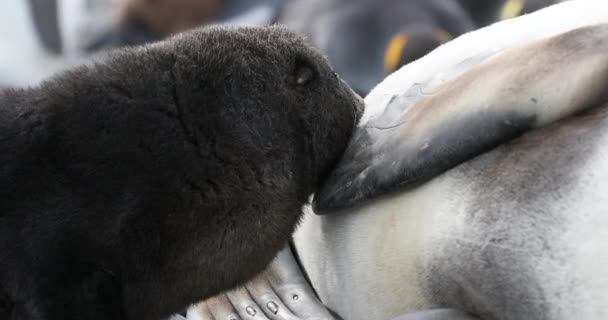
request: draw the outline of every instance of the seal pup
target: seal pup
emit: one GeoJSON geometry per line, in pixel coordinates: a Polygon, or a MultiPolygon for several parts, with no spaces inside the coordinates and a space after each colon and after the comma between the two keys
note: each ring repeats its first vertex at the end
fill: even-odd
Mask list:
{"type": "Polygon", "coordinates": [[[0,97],[0,319],[159,319],[184,309],[189,305],[240,284],[262,271],[288,240],[309,197],[342,154],[360,113],[361,100],[334,72],[320,53],[283,27],[260,28],[205,28],[181,34],[160,43],[116,51],[101,62],[64,72],[32,88],[5,90],[0,97]]]}

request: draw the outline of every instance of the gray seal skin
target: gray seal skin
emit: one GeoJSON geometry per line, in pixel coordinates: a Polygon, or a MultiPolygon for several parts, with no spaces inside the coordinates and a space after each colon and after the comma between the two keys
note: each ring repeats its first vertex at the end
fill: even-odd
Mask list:
{"type": "MultiPolygon", "coordinates": [[[[414,188],[401,189],[329,215],[318,216],[310,209],[293,238],[302,266],[322,301],[346,319],[391,319],[408,312],[436,308],[455,308],[485,319],[557,319],[608,319],[608,278],[605,271],[608,261],[608,217],[605,212],[608,205],[608,153],[608,104],[603,104],[526,132],[521,136],[467,161],[414,188]]],[[[479,59],[517,44],[545,38],[584,26],[608,22],[608,3],[595,1],[569,1],[522,17],[501,22],[463,36],[442,46],[422,59],[408,65],[387,78],[366,97],[366,110],[362,118],[363,125],[384,114],[387,101],[416,84],[428,83],[439,73],[450,69],[468,57],[479,59]]],[[[538,89],[559,91],[570,88],[578,82],[567,77],[541,85],[538,89]]],[[[573,59],[586,59],[593,55],[575,55],[573,59]]],[[[554,104],[553,100],[543,100],[547,109],[554,104]]],[[[567,64],[550,66],[555,69],[571,67],[567,64]]],[[[459,121],[455,113],[450,113],[452,120],[459,121]]],[[[471,100],[478,100],[477,95],[468,95],[471,100]]],[[[597,83],[605,87],[606,78],[597,83]]]]}
{"type": "Polygon", "coordinates": [[[472,57],[425,83],[417,83],[404,93],[390,98],[383,113],[359,125],[340,164],[315,196],[314,203],[315,213],[324,213],[353,206],[364,200],[402,188],[416,186],[465,161],[504,142],[512,139],[533,128],[539,127],[605,102],[607,97],[605,84],[608,74],[608,25],[598,25],[578,29],[528,44],[472,57]]]}
{"type": "MultiPolygon", "coordinates": [[[[309,320],[329,320],[342,319],[339,315],[327,309],[318,298],[314,292],[288,246],[282,250],[264,272],[248,283],[232,291],[224,293],[197,304],[188,309],[187,320],[309,320]]],[[[394,320],[476,320],[476,318],[454,309],[435,309],[410,313],[394,320]]]]}
{"type": "Polygon", "coordinates": [[[389,319],[408,312],[433,308],[454,308],[482,319],[512,320],[527,319],[563,320],[574,319],[606,319],[608,315],[608,276],[605,271],[608,264],[608,196],[605,191],[608,186],[608,103],[532,131],[462,164],[418,187],[374,198],[362,205],[335,214],[319,216],[309,211],[293,237],[300,260],[321,300],[345,319],[389,319]]]}
{"type": "Polygon", "coordinates": [[[95,64],[64,72],[32,88],[6,90],[0,93],[0,319],[60,320],[79,319],[159,319],[186,309],[189,305],[245,282],[263,270],[289,239],[302,212],[302,207],[343,153],[361,111],[362,102],[329,66],[325,58],[298,36],[280,27],[260,28],[204,28],[181,34],[159,43],[117,51],[95,64]]]}

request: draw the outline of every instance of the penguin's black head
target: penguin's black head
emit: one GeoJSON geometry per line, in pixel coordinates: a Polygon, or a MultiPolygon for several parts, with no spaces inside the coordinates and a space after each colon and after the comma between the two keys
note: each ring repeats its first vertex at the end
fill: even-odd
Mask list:
{"type": "Polygon", "coordinates": [[[190,121],[197,125],[202,134],[212,134],[205,127],[217,124],[205,124],[205,115],[211,112],[221,113],[223,117],[231,119],[231,127],[215,131],[230,132],[232,141],[223,148],[238,148],[227,153],[240,155],[249,161],[277,161],[272,172],[289,171],[294,179],[299,179],[298,194],[304,198],[311,194],[341,156],[362,111],[362,99],[354,93],[348,85],[338,77],[321,54],[309,45],[299,36],[282,27],[275,26],[262,28],[204,28],[180,35],[158,45],[170,47],[174,60],[173,73],[179,98],[190,116],[190,121]]]}

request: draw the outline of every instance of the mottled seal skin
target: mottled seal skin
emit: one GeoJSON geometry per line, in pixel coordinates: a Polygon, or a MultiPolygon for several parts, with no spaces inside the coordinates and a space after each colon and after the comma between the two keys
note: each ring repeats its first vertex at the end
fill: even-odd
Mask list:
{"type": "Polygon", "coordinates": [[[309,197],[342,154],[360,113],[361,100],[339,79],[319,53],[305,44],[303,40],[280,27],[228,29],[199,29],[156,44],[113,52],[102,62],[63,73],[34,88],[9,90],[0,93],[0,297],[0,319],[159,319],[247,280],[262,270],[288,240],[309,197]]]}
{"type": "Polygon", "coordinates": [[[608,57],[604,54],[608,49],[608,24],[599,24],[570,31],[555,36],[506,49],[493,54],[469,58],[427,82],[416,83],[400,95],[390,96],[383,113],[368,121],[360,123],[339,165],[315,195],[315,212],[326,213],[354,206],[368,199],[403,188],[416,187],[451,168],[518,136],[529,130],[540,127],[604,103],[608,98],[604,84],[608,76],[608,57]],[[568,83],[562,79],[572,79],[568,83]]]}
{"type": "MultiPolygon", "coordinates": [[[[417,187],[376,197],[367,203],[322,216],[310,209],[294,236],[294,246],[304,270],[321,301],[347,320],[391,319],[407,313],[435,308],[455,308],[483,319],[517,320],[526,319],[608,319],[608,214],[608,147],[608,101],[604,97],[602,106],[590,101],[588,110],[569,116],[558,113],[554,101],[537,99],[538,104],[524,105],[510,104],[509,108],[547,106],[536,119],[550,124],[525,132],[521,136],[470,159],[417,187]]],[[[467,58],[551,37],[598,23],[608,23],[608,2],[586,1],[569,1],[523,16],[494,24],[445,44],[420,60],[404,67],[385,79],[365,98],[366,108],[360,124],[368,123],[387,112],[387,97],[404,93],[416,83],[424,84],[467,58]]],[[[551,92],[569,90],[583,82],[572,80],[571,75],[555,79],[551,92]]],[[[606,92],[606,76],[592,86],[580,86],[580,91],[599,86],[589,98],[597,98],[606,92]]],[[[583,41],[604,41],[605,37],[589,37],[586,30],[579,39],[583,41]]],[[[581,46],[577,38],[562,37],[564,45],[581,46]]],[[[586,60],[590,57],[574,49],[572,61],[586,60]]],[[[456,124],[461,113],[444,113],[456,124]]],[[[530,80],[513,84],[530,86],[530,80]]],[[[547,69],[559,70],[560,65],[555,64],[547,69]]],[[[585,100],[573,99],[570,103],[577,104],[585,100]]],[[[572,72],[573,63],[565,65],[572,72]]]]}
{"type": "Polygon", "coordinates": [[[608,104],[530,132],[446,172],[418,188],[378,197],[364,205],[331,215],[317,215],[309,211],[294,236],[295,246],[302,265],[321,301],[346,319],[390,319],[409,312],[434,308],[454,308],[484,320],[507,320],[534,319],[555,320],[608,318],[608,275],[605,271],[608,260],[608,197],[605,191],[608,186],[608,104]]]}

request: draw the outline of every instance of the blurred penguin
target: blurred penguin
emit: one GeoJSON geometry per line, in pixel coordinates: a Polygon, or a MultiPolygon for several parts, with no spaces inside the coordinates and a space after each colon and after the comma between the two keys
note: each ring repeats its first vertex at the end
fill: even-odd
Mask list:
{"type": "Polygon", "coordinates": [[[406,64],[422,57],[442,44],[452,39],[454,35],[442,29],[433,28],[429,26],[423,26],[415,25],[406,28],[402,31],[393,36],[386,47],[384,62],[384,68],[387,73],[391,73],[397,70],[402,66],[406,64]]]}
{"type": "Polygon", "coordinates": [[[287,2],[278,21],[287,25],[294,30],[308,36],[309,40],[326,54],[337,72],[361,95],[365,95],[389,73],[395,71],[402,65],[417,59],[451,38],[474,29],[475,25],[468,14],[456,0],[293,0],[287,2]]]}
{"type": "MultiPolygon", "coordinates": [[[[518,1],[492,0],[458,0],[459,4],[466,10],[473,20],[478,28],[486,26],[500,19],[501,15],[501,11],[505,6],[505,2],[514,2],[518,1]]],[[[525,0],[520,0],[517,2],[522,2],[525,0]]]]}
{"type": "Polygon", "coordinates": [[[559,0],[478,0],[457,0],[460,4],[469,14],[479,29],[480,28],[498,21],[515,17],[525,14],[530,13],[548,6],[561,2],[563,2],[559,0]]]}
{"type": "Polygon", "coordinates": [[[120,12],[118,20],[113,30],[92,42],[88,51],[96,51],[118,47],[138,45],[160,40],[170,35],[204,25],[219,23],[243,26],[254,26],[269,25],[276,21],[278,12],[286,0],[260,0],[256,1],[244,0],[119,0],[120,12]]]}
{"type": "Polygon", "coordinates": [[[137,45],[162,39],[169,35],[190,29],[214,20],[221,8],[223,0],[119,0],[120,9],[117,22],[113,29],[92,43],[88,48],[90,52],[119,47],[137,45]]]}
{"type": "Polygon", "coordinates": [[[512,18],[533,12],[552,5],[562,2],[561,0],[507,0],[501,8],[500,17],[501,20],[512,18]]]}
{"type": "MultiPolygon", "coordinates": [[[[421,57],[441,44],[450,40],[455,36],[460,35],[447,32],[443,29],[420,28],[419,26],[412,26],[407,31],[398,34],[391,39],[387,48],[385,59],[385,69],[389,72],[395,71],[404,65],[421,57]]],[[[467,13],[475,28],[481,28],[498,21],[515,17],[532,12],[557,3],[562,1],[554,0],[488,0],[484,1],[472,0],[457,0],[462,9],[467,13]]]]}

